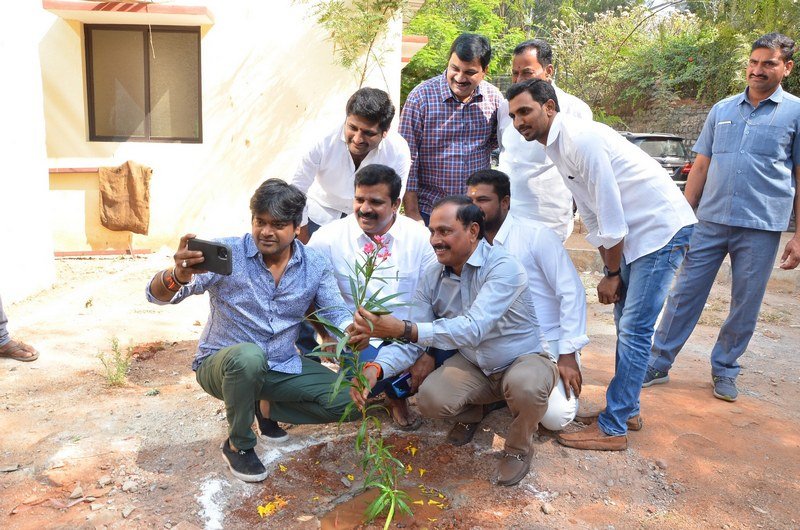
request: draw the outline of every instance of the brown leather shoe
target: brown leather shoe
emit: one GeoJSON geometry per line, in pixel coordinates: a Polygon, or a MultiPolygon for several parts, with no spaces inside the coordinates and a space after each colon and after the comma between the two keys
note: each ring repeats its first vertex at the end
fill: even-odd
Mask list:
{"type": "Polygon", "coordinates": [[[595,423],[580,431],[572,433],[560,434],[557,441],[564,446],[579,449],[615,451],[625,450],[627,447],[627,435],[612,436],[607,434],[600,430],[599,426],[595,423]]]}
{"type": "Polygon", "coordinates": [[[479,423],[467,423],[457,422],[451,429],[447,436],[447,441],[454,446],[461,446],[470,442],[474,436],[474,435],[477,430],[479,423]]]}
{"type": "Polygon", "coordinates": [[[504,453],[498,469],[498,476],[497,485],[512,486],[520,482],[529,473],[531,459],[533,451],[529,450],[527,454],[520,454],[504,453]]]}
{"type": "MultiPolygon", "coordinates": [[[[574,420],[584,424],[589,425],[596,423],[598,417],[601,410],[583,415],[579,413],[579,414],[575,416],[574,420]]],[[[643,420],[639,414],[630,418],[626,422],[628,431],[640,431],[643,427],[643,420]]]]}

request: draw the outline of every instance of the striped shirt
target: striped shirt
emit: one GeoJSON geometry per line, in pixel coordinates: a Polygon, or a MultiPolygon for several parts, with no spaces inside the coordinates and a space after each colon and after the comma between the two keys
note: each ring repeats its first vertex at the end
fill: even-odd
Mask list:
{"type": "Polygon", "coordinates": [[[497,146],[497,111],[503,99],[499,90],[485,80],[481,82],[469,102],[463,103],[454,97],[443,74],[423,82],[411,91],[403,107],[400,120],[399,132],[407,140],[411,153],[411,164],[406,191],[417,193],[420,211],[429,214],[435,201],[449,195],[466,193],[466,180],[473,172],[490,168],[490,154],[497,146]]]}

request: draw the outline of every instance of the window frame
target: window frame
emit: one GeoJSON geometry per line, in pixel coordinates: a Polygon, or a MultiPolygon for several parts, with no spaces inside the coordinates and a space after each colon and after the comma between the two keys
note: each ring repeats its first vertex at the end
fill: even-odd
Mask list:
{"type": "Polygon", "coordinates": [[[201,26],[189,26],[114,24],[84,24],[86,85],[88,112],[88,123],[89,141],[106,142],[137,142],[160,143],[203,143],[202,69],[201,56],[201,26]],[[143,44],[144,48],[144,61],[142,65],[144,82],[144,136],[101,136],[96,133],[95,116],[94,74],[92,61],[93,53],[92,30],[137,30],[144,34],[143,44]],[[195,33],[197,40],[197,92],[198,110],[197,114],[198,126],[197,138],[183,137],[151,137],[150,56],[150,46],[149,33],[155,31],[181,33],[195,33]]]}

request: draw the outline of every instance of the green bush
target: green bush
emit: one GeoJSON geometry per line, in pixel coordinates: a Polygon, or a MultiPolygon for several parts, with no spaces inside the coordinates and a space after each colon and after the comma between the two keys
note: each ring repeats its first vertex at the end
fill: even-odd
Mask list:
{"type": "Polygon", "coordinates": [[[99,352],[98,357],[104,369],[104,375],[107,382],[110,386],[121,386],[125,385],[128,371],[129,371],[132,359],[132,348],[130,347],[123,353],[120,347],[118,338],[113,337],[111,347],[112,352],[108,355],[99,352]]]}

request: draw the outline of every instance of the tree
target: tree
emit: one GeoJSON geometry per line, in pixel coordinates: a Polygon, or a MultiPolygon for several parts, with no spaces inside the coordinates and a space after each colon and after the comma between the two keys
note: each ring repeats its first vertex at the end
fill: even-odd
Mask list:
{"type": "Polygon", "coordinates": [[[353,70],[359,82],[359,89],[363,84],[372,67],[382,67],[382,56],[385,51],[379,47],[379,39],[386,34],[389,22],[406,6],[406,0],[355,0],[348,2],[341,0],[300,0],[312,4],[312,14],[320,25],[330,32],[330,39],[334,46],[334,52],[340,64],[344,67],[353,70]]]}
{"type": "Polygon", "coordinates": [[[514,46],[525,38],[524,30],[520,27],[511,27],[508,22],[514,18],[505,19],[498,13],[504,9],[510,9],[509,4],[519,4],[521,10],[529,1],[503,2],[499,0],[428,0],[411,21],[406,31],[412,34],[426,35],[429,39],[428,44],[414,56],[403,72],[401,91],[403,101],[411,89],[422,81],[443,72],[449,58],[448,53],[453,40],[460,34],[465,32],[478,33],[488,38],[492,44],[493,57],[488,70],[489,74],[510,72],[510,59],[514,46]]]}

